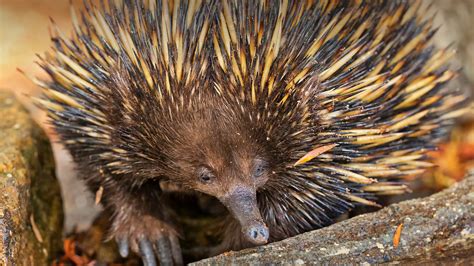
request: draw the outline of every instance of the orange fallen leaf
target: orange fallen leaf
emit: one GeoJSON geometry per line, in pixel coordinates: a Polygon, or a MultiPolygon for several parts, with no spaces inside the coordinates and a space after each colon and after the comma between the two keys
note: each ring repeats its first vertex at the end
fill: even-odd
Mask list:
{"type": "Polygon", "coordinates": [[[393,237],[393,244],[394,248],[397,248],[399,244],[402,230],[403,226],[403,223],[402,223],[400,224],[399,224],[397,228],[393,237]]]}
{"type": "Polygon", "coordinates": [[[60,263],[63,262],[68,261],[68,260],[74,263],[74,265],[87,265],[89,262],[87,258],[80,256],[75,253],[75,243],[74,239],[68,238],[66,239],[65,239],[63,244],[64,248],[64,251],[65,255],[61,258],[59,266],[60,265],[64,265],[64,263],[60,263]]]}
{"type": "Polygon", "coordinates": [[[321,146],[314,149],[306,154],[297,161],[294,165],[295,166],[303,164],[322,154],[323,153],[328,151],[334,148],[338,144],[331,144],[329,145],[321,146]]]}
{"type": "Polygon", "coordinates": [[[463,160],[474,160],[474,144],[463,144],[463,145],[460,149],[459,153],[459,157],[463,160]]]}
{"type": "MultiPolygon", "coordinates": [[[[461,143],[454,141],[449,142],[439,146],[440,149],[434,157],[434,162],[439,168],[434,172],[438,172],[438,176],[454,180],[455,181],[461,180],[464,177],[467,170],[463,162],[459,156],[462,145],[461,143]]],[[[445,181],[441,183],[446,183],[445,181]]],[[[442,181],[442,179],[439,180],[442,181]]]]}

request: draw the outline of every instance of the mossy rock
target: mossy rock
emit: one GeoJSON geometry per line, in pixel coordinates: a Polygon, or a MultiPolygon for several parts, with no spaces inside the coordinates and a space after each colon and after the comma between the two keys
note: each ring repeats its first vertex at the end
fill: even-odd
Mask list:
{"type": "Polygon", "coordinates": [[[63,211],[59,184],[54,173],[54,160],[49,141],[43,131],[30,117],[28,113],[20,104],[13,95],[5,92],[0,92],[0,239],[0,265],[48,265],[60,249],[62,241],[63,211]]]}

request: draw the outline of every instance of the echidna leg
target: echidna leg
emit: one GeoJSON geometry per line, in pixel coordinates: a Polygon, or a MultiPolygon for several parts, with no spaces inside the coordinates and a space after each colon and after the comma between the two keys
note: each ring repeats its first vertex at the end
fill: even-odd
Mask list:
{"type": "Polygon", "coordinates": [[[121,256],[128,257],[130,249],[141,256],[143,261],[144,265],[156,265],[157,259],[161,265],[182,265],[183,263],[181,251],[178,238],[178,234],[171,220],[171,212],[169,208],[163,204],[160,195],[160,191],[156,184],[150,183],[144,184],[138,188],[131,189],[129,186],[120,186],[112,180],[108,179],[106,184],[104,184],[103,204],[105,209],[113,212],[113,220],[110,234],[117,242],[121,256]]]}

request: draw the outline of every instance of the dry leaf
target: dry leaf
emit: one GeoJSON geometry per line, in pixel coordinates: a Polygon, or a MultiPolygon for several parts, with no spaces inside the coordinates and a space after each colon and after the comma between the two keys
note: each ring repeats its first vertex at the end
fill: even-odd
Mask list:
{"type": "Polygon", "coordinates": [[[393,244],[394,248],[397,248],[399,244],[402,230],[403,226],[403,223],[401,223],[397,228],[393,237],[393,244]]]}
{"type": "Polygon", "coordinates": [[[338,144],[331,144],[329,145],[321,146],[314,149],[306,154],[297,161],[294,165],[295,166],[303,164],[322,154],[323,153],[328,151],[334,148],[338,144]]]}

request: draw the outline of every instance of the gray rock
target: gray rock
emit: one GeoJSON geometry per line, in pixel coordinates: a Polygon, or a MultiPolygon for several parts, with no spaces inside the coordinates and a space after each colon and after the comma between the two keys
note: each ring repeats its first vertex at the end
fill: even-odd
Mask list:
{"type": "Polygon", "coordinates": [[[297,265],[306,264],[329,265],[367,265],[387,263],[394,264],[413,264],[417,263],[434,264],[469,264],[474,262],[474,173],[469,177],[450,188],[426,198],[411,200],[389,206],[377,212],[358,216],[319,230],[309,232],[285,240],[260,247],[234,252],[225,253],[218,256],[197,262],[192,265],[269,264],[284,264],[297,265]],[[398,246],[394,245],[394,235],[397,227],[403,223],[398,246]]]}
{"type": "Polygon", "coordinates": [[[40,127],[30,118],[28,113],[15,99],[12,94],[0,92],[0,265],[48,265],[61,247],[63,215],[60,188],[54,174],[54,162],[49,142],[40,127]]]}

